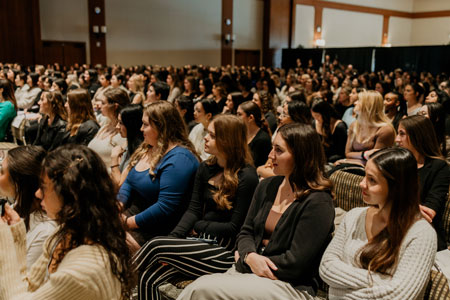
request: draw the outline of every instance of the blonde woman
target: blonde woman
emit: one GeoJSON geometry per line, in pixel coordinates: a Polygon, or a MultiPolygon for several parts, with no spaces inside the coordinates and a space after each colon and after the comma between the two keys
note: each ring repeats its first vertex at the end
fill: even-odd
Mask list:
{"type": "Polygon", "coordinates": [[[129,78],[128,83],[128,88],[130,92],[130,99],[133,105],[134,104],[142,104],[145,98],[144,91],[144,82],[141,76],[137,74],[134,74],[129,78]]]}
{"type": "Polygon", "coordinates": [[[352,123],[349,129],[345,152],[346,159],[337,161],[340,163],[344,163],[359,164],[364,166],[369,156],[376,151],[394,145],[395,135],[395,131],[390,121],[385,114],[384,109],[383,97],[377,91],[363,91],[358,94],[358,100],[356,101],[354,110],[357,116],[356,121],[352,123]]]}

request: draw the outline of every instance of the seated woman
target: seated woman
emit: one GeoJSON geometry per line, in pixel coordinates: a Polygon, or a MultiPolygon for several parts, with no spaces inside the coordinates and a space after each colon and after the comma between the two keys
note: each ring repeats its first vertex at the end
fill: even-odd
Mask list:
{"type": "Polygon", "coordinates": [[[264,116],[264,118],[268,124],[269,129],[272,134],[274,133],[277,127],[277,121],[273,99],[269,93],[265,91],[259,91],[253,94],[253,99],[252,101],[256,103],[260,108],[264,116]]]}
{"type": "Polygon", "coordinates": [[[39,122],[38,125],[36,137],[32,144],[38,146],[42,146],[45,150],[50,151],[58,147],[64,135],[67,124],[67,113],[64,107],[64,102],[62,94],[58,92],[53,92],[43,91],[41,97],[38,103],[40,107],[39,111],[43,116],[39,122]]]}
{"type": "Polygon", "coordinates": [[[189,97],[189,98],[194,99],[197,95],[196,86],[197,86],[195,78],[192,76],[187,76],[184,80],[184,90],[182,95],[189,97]]]}
{"type": "Polygon", "coordinates": [[[432,227],[421,217],[419,207],[418,175],[415,158],[409,151],[399,148],[387,148],[373,154],[366,165],[366,175],[360,184],[363,194],[363,199],[370,207],[355,208],[347,213],[322,258],[320,269],[320,276],[330,286],[328,300],[352,299],[383,299],[388,300],[420,299],[430,274],[436,251],[436,234],[432,227]]]}
{"type": "Polygon", "coordinates": [[[127,176],[125,171],[129,163],[131,157],[143,141],[143,136],[140,129],[142,126],[142,119],[143,111],[141,105],[133,104],[123,108],[119,113],[116,128],[122,138],[126,139],[126,147],[124,148],[120,145],[115,146],[111,151],[111,176],[115,182],[121,185],[127,176]]]}
{"type": "Polygon", "coordinates": [[[129,78],[128,83],[128,88],[130,92],[129,94],[131,103],[135,104],[139,104],[142,105],[145,98],[144,91],[144,82],[141,77],[141,76],[137,74],[134,74],[129,78]]]}
{"type": "Polygon", "coordinates": [[[67,101],[64,105],[68,112],[68,122],[65,135],[60,144],[70,144],[68,143],[77,144],[88,145],[90,141],[94,138],[100,127],[96,120],[89,94],[86,89],[77,89],[69,92],[67,96],[67,101]]]}
{"type": "Polygon", "coordinates": [[[345,145],[347,138],[347,127],[345,123],[338,118],[338,114],[328,102],[320,100],[313,103],[311,110],[312,117],[315,119],[315,128],[317,132],[321,137],[328,163],[329,162],[334,162],[337,160],[345,157],[345,145]]]}
{"type": "Polygon", "coordinates": [[[399,124],[398,134],[396,140],[398,145],[411,151],[416,159],[419,176],[420,190],[420,209],[426,220],[433,224],[438,236],[438,251],[447,248],[445,236],[444,225],[442,221],[442,217],[447,199],[447,194],[449,190],[450,176],[450,168],[441,153],[431,121],[423,116],[412,116],[401,120],[399,124]]]}
{"type": "Polygon", "coordinates": [[[93,139],[89,142],[88,147],[94,150],[102,159],[110,172],[113,167],[118,167],[118,163],[112,164],[111,159],[112,149],[117,146],[126,147],[126,139],[121,136],[117,129],[118,117],[119,111],[126,106],[130,104],[130,101],[127,93],[120,89],[111,88],[105,91],[101,99],[101,114],[109,120],[101,127],[93,139]]]}
{"type": "Polygon", "coordinates": [[[99,76],[99,80],[100,86],[96,91],[92,100],[94,104],[94,102],[101,102],[104,100],[104,96],[105,92],[112,88],[111,83],[111,76],[109,73],[105,73],[100,75],[99,76]]]}
{"type": "Polygon", "coordinates": [[[142,130],[144,138],[144,142],[135,152],[131,158],[127,171],[127,176],[119,191],[118,198],[124,207],[126,217],[126,225],[132,237],[128,238],[133,249],[137,249],[151,238],[160,235],[167,235],[176,225],[187,207],[191,194],[191,189],[199,162],[192,143],[188,139],[184,124],[179,113],[171,103],[164,101],[158,101],[147,106],[142,117],[142,130]]]}
{"type": "Polygon", "coordinates": [[[251,152],[253,158],[254,166],[258,167],[265,164],[268,158],[271,148],[271,138],[267,132],[268,128],[265,127],[264,122],[261,115],[261,110],[254,102],[250,101],[246,101],[240,105],[237,109],[237,115],[242,118],[247,128],[247,142],[251,152]]]}
{"type": "Polygon", "coordinates": [[[135,264],[140,274],[139,294],[141,299],[159,299],[158,286],[169,279],[179,276],[179,272],[196,278],[202,275],[226,271],[234,263],[232,250],[235,244],[237,234],[245,219],[253,193],[258,183],[258,179],[255,169],[251,165],[251,158],[247,144],[245,124],[235,116],[227,115],[217,115],[209,125],[205,146],[207,151],[211,155],[207,161],[201,163],[197,172],[194,184],[194,189],[189,207],[176,227],[168,237],[155,238],[146,243],[135,257],[135,264]]]}
{"type": "MultiPolygon", "coordinates": [[[[283,112],[280,116],[280,128],[284,125],[294,123],[298,123],[307,125],[311,126],[312,122],[312,118],[310,109],[304,102],[298,101],[293,101],[289,102],[286,102],[283,107],[283,112]]],[[[269,158],[265,164],[257,168],[258,175],[262,178],[267,178],[275,175],[273,171],[273,165],[269,156],[269,158]]],[[[277,129],[272,137],[272,141],[276,137],[277,129]]]]}
{"type": "Polygon", "coordinates": [[[178,98],[181,94],[180,84],[178,76],[174,73],[172,73],[167,75],[166,82],[170,87],[170,90],[169,95],[167,100],[172,103],[174,102],[176,98],[178,98]]]}
{"type": "Polygon", "coordinates": [[[216,102],[212,99],[204,99],[197,102],[194,106],[194,119],[197,124],[189,133],[189,139],[193,144],[202,161],[206,160],[210,156],[205,151],[204,147],[205,143],[204,137],[206,136],[209,124],[214,116],[219,113],[219,109],[216,102]]]}
{"type": "Polygon", "coordinates": [[[112,87],[114,88],[118,88],[124,91],[128,94],[129,92],[125,86],[124,85],[125,81],[125,77],[121,74],[115,74],[111,76],[111,80],[110,82],[112,87]]]}
{"type": "Polygon", "coordinates": [[[10,126],[12,121],[17,113],[17,106],[14,92],[12,83],[6,79],[0,79],[0,142],[5,140],[8,131],[10,131],[10,126]]]}
{"type": "Polygon", "coordinates": [[[393,146],[395,137],[395,130],[385,115],[384,110],[383,98],[378,92],[373,91],[360,92],[354,109],[357,115],[356,121],[352,123],[349,129],[345,152],[346,159],[337,161],[337,163],[358,164],[364,166],[369,155],[380,149],[393,146]]]}
{"type": "Polygon", "coordinates": [[[56,223],[48,218],[42,210],[38,200],[34,195],[40,184],[41,165],[46,153],[41,147],[33,146],[19,146],[8,151],[6,158],[2,161],[0,173],[0,190],[3,196],[14,199],[14,209],[24,221],[26,232],[26,263],[28,270],[33,264],[42,255],[44,242],[56,228],[56,223]]]}
{"type": "Polygon", "coordinates": [[[437,102],[430,102],[424,104],[419,111],[417,115],[422,115],[430,119],[432,123],[441,152],[444,157],[448,156],[447,155],[446,138],[445,128],[446,124],[445,125],[446,119],[446,113],[443,105],[437,102]]]}
{"type": "Polygon", "coordinates": [[[0,283],[3,299],[115,299],[129,299],[133,283],[131,270],[129,266],[130,253],[126,243],[126,237],[115,196],[115,188],[100,157],[87,147],[79,145],[66,145],[58,148],[47,155],[42,164],[41,187],[36,193],[49,218],[54,219],[59,225],[58,229],[44,244],[43,253],[35,263],[28,275],[24,272],[25,262],[25,225],[18,214],[8,206],[5,207],[5,215],[0,221],[0,283]]]}
{"type": "Polygon", "coordinates": [[[407,84],[405,87],[403,94],[404,98],[407,103],[407,116],[416,115],[422,105],[421,98],[421,97],[423,97],[424,90],[419,84],[415,83],[413,84],[407,84]]]}
{"type": "Polygon", "coordinates": [[[244,102],[244,97],[243,99],[242,93],[238,92],[235,92],[228,94],[227,97],[222,113],[227,113],[236,114],[239,105],[244,102]]]}
{"type": "Polygon", "coordinates": [[[392,91],[385,94],[384,99],[384,104],[386,117],[390,120],[393,127],[397,131],[399,122],[406,114],[406,105],[401,94],[400,94],[395,91],[392,91]]]}
{"type": "Polygon", "coordinates": [[[275,138],[270,156],[273,162],[276,176],[261,181],[256,190],[246,218],[237,239],[236,264],[224,274],[218,274],[202,276],[184,289],[178,299],[313,299],[318,285],[317,279],[320,260],[331,238],[333,230],[334,210],[331,194],[332,184],[325,176],[323,167],[326,162],[319,136],[311,126],[303,124],[291,124],[281,127],[275,138]]]}
{"type": "Polygon", "coordinates": [[[182,95],[178,96],[174,101],[175,106],[181,115],[184,120],[184,121],[187,126],[187,127],[189,134],[192,130],[197,124],[194,119],[194,104],[192,99],[186,96],[182,95]]]}

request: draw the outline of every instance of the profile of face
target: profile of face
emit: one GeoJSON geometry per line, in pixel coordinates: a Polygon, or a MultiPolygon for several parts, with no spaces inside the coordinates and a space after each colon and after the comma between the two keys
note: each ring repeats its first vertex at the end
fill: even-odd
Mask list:
{"type": "Polygon", "coordinates": [[[166,79],[166,82],[170,87],[173,83],[173,79],[171,75],[168,75],[166,79]]]}
{"type": "Polygon", "coordinates": [[[417,115],[421,115],[427,118],[430,118],[429,113],[428,107],[427,105],[423,105],[417,113],[417,115]]]}
{"type": "Polygon", "coordinates": [[[107,99],[103,96],[99,102],[100,102],[100,110],[103,116],[107,117],[111,119],[114,117],[114,104],[109,103],[107,99]]]}
{"type": "Polygon", "coordinates": [[[274,139],[271,152],[270,152],[268,157],[272,160],[273,170],[274,174],[283,176],[288,177],[292,173],[295,163],[294,158],[287,144],[280,134],[277,134],[274,139]]]}
{"type": "Polygon", "coordinates": [[[151,85],[149,85],[149,87],[147,91],[147,102],[149,103],[157,101],[157,98],[155,90],[153,86],[151,85]]]}
{"type": "Polygon", "coordinates": [[[380,83],[376,83],[375,87],[375,91],[376,91],[380,93],[382,96],[384,93],[384,91],[382,85],[380,83]]]}
{"type": "Polygon", "coordinates": [[[185,114],[187,113],[187,109],[182,109],[179,104],[177,100],[175,100],[175,106],[176,108],[179,112],[182,118],[184,118],[185,114]]]}
{"type": "Polygon", "coordinates": [[[385,111],[388,111],[398,106],[399,104],[397,95],[393,93],[387,93],[384,97],[384,103],[385,111]]]}
{"type": "Polygon", "coordinates": [[[211,114],[206,114],[206,113],[201,102],[197,102],[194,107],[194,119],[196,123],[201,123],[205,125],[209,120],[211,118],[211,114]]]}
{"type": "Polygon", "coordinates": [[[56,192],[53,182],[48,178],[47,174],[43,175],[41,187],[37,190],[35,194],[36,198],[40,199],[42,208],[50,219],[56,219],[58,214],[62,210],[63,202],[60,196],[56,192]]]}
{"type": "Polygon", "coordinates": [[[401,147],[409,150],[414,153],[415,150],[410,141],[409,135],[408,134],[406,130],[401,123],[400,123],[398,127],[398,133],[395,139],[395,141],[399,147],[401,147]]]}
{"type": "Polygon", "coordinates": [[[252,101],[257,105],[258,105],[259,108],[262,109],[262,103],[260,98],[258,94],[259,93],[255,93],[254,92],[252,101]]]}
{"type": "Polygon", "coordinates": [[[54,91],[61,92],[61,91],[58,85],[54,82],[53,82],[51,86],[50,91],[54,91]]]}
{"type": "Polygon", "coordinates": [[[234,103],[233,103],[231,94],[228,94],[226,100],[225,104],[230,112],[233,111],[234,107],[234,103]]]}
{"type": "Polygon", "coordinates": [[[117,79],[116,75],[113,75],[111,78],[111,86],[114,88],[119,88],[120,84],[119,80],[117,79]]]}
{"type": "Polygon", "coordinates": [[[116,128],[117,130],[120,134],[122,138],[126,138],[127,136],[127,130],[124,124],[123,125],[121,114],[119,114],[118,117],[118,121],[116,125],[116,128]]]}
{"type": "Polygon", "coordinates": [[[205,147],[204,145],[205,152],[215,156],[221,155],[220,154],[217,148],[216,141],[215,130],[214,126],[214,122],[211,122],[208,126],[207,134],[204,139],[205,141],[205,147]]]}
{"type": "Polygon", "coordinates": [[[141,131],[143,132],[144,142],[151,146],[156,146],[157,144],[158,137],[159,133],[158,131],[150,121],[148,115],[144,113],[142,118],[142,122],[141,131]]]}
{"type": "Polygon", "coordinates": [[[41,94],[40,99],[38,102],[38,103],[40,107],[39,112],[43,114],[48,115],[51,113],[51,105],[47,98],[49,93],[45,92],[41,94]]]}
{"type": "Polygon", "coordinates": [[[350,100],[350,103],[354,104],[358,99],[358,93],[356,88],[353,88],[349,96],[350,100]]]}
{"type": "Polygon", "coordinates": [[[89,72],[86,70],[84,73],[84,80],[87,82],[89,82],[91,78],[89,72]]]}
{"type": "Polygon", "coordinates": [[[348,103],[347,102],[350,98],[346,91],[342,89],[339,94],[339,96],[338,101],[342,104],[348,103]]]}
{"type": "Polygon", "coordinates": [[[110,83],[110,81],[108,81],[104,75],[101,75],[99,79],[99,81],[102,87],[108,87],[110,83]]]}
{"type": "Polygon", "coordinates": [[[190,82],[186,79],[184,81],[184,87],[186,91],[190,91],[192,90],[192,86],[190,82]]]}
{"type": "Polygon", "coordinates": [[[289,114],[288,108],[288,104],[287,103],[283,106],[283,110],[279,117],[279,120],[280,126],[285,125],[293,122],[289,114]]]}
{"type": "Polygon", "coordinates": [[[431,91],[427,97],[426,96],[425,102],[428,103],[434,103],[438,102],[438,96],[436,92],[435,91],[431,91]]]}
{"type": "Polygon", "coordinates": [[[416,96],[412,86],[410,85],[406,85],[403,95],[405,100],[408,101],[412,100],[416,100],[416,96]]]}
{"type": "Polygon", "coordinates": [[[366,175],[360,183],[361,188],[363,196],[363,201],[367,204],[376,206],[380,209],[384,207],[386,203],[389,190],[388,183],[386,179],[373,161],[374,160],[369,160],[366,165],[365,170],[366,175]]]}
{"type": "Polygon", "coordinates": [[[22,87],[24,85],[24,81],[20,79],[20,77],[18,74],[15,79],[15,82],[16,86],[22,87]]]}
{"type": "MultiPolygon", "coordinates": [[[[248,126],[252,119],[251,117],[250,119],[250,115],[249,117],[246,112],[240,107],[242,106],[238,106],[237,112],[237,116],[241,118],[247,126],[248,126]]],[[[254,116],[252,115],[251,115],[252,117],[254,116]]]]}
{"type": "Polygon", "coordinates": [[[135,79],[130,78],[127,83],[129,90],[134,91],[136,90],[136,86],[134,80],[135,79]]]}
{"type": "Polygon", "coordinates": [[[44,82],[44,90],[50,91],[52,86],[52,83],[50,83],[50,79],[48,78],[46,78],[44,82]]]}
{"type": "Polygon", "coordinates": [[[199,83],[199,91],[202,93],[206,92],[205,91],[205,86],[203,80],[200,80],[199,83]]]}
{"type": "Polygon", "coordinates": [[[15,196],[15,189],[14,184],[10,176],[8,166],[8,157],[1,162],[0,169],[0,194],[3,196],[10,198],[14,198],[15,196]]]}
{"type": "Polygon", "coordinates": [[[8,79],[12,82],[16,81],[15,80],[14,72],[10,69],[9,69],[7,73],[7,79],[8,79]]]}

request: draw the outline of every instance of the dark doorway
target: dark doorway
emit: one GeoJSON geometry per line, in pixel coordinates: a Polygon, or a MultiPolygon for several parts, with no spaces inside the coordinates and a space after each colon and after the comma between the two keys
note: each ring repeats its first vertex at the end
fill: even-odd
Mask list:
{"type": "Polygon", "coordinates": [[[49,64],[58,63],[64,66],[70,66],[76,63],[81,64],[79,65],[86,63],[86,44],[83,42],[52,41],[42,41],[43,63],[45,65],[49,64]]]}
{"type": "Polygon", "coordinates": [[[235,66],[254,66],[259,67],[260,65],[260,50],[241,50],[235,49],[235,66]]]}

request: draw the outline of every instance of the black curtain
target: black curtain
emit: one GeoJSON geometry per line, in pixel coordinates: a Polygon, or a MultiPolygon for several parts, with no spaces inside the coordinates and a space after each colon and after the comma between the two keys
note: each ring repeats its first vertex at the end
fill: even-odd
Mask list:
{"type": "Polygon", "coordinates": [[[296,59],[300,58],[303,68],[306,68],[310,59],[312,59],[315,69],[318,69],[321,65],[323,49],[282,49],[282,68],[287,69],[296,67],[296,59]]]}
{"type": "Polygon", "coordinates": [[[325,54],[330,55],[331,61],[338,58],[339,63],[345,65],[352,64],[354,68],[361,72],[371,70],[372,58],[373,47],[364,47],[360,48],[327,48],[325,54]]]}

